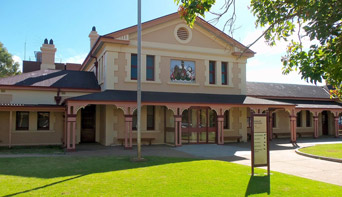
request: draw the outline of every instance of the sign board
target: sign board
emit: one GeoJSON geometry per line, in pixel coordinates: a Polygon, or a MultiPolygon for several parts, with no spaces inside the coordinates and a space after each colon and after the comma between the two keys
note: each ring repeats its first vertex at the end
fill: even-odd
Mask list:
{"type": "Polygon", "coordinates": [[[268,113],[266,114],[262,114],[254,115],[253,113],[252,124],[253,122],[252,129],[252,143],[251,141],[252,148],[251,146],[252,154],[252,174],[254,174],[254,167],[267,166],[268,168],[268,175],[269,173],[269,158],[268,127],[268,113]]]}

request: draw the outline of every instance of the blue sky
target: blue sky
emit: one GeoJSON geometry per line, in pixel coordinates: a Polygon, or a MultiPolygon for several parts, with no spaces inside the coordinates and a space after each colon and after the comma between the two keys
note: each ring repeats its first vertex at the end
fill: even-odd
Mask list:
{"type": "MultiPolygon", "coordinates": [[[[81,63],[89,51],[89,40],[88,36],[92,26],[96,26],[98,33],[101,35],[137,24],[137,0],[91,0],[32,0],[28,1],[18,0],[1,0],[0,7],[0,40],[16,60],[20,61],[24,59],[24,47],[26,42],[26,56],[25,60],[34,60],[34,52],[39,50],[45,38],[51,39],[52,38],[57,49],[56,58],[56,62],[74,62],[81,63]]],[[[254,81],[287,83],[308,84],[295,73],[285,76],[281,74],[282,64],[280,60],[285,53],[287,43],[279,42],[277,47],[269,47],[261,40],[251,48],[257,53],[254,58],[249,59],[247,65],[247,81],[254,81]]],[[[248,45],[262,33],[262,29],[255,29],[255,19],[248,7],[249,1],[246,0],[242,1],[237,1],[237,20],[235,24],[236,29],[232,37],[242,43],[248,45]]],[[[172,13],[177,11],[177,7],[172,0],[142,0],[142,22],[146,21],[172,13]]],[[[225,0],[217,0],[216,4],[212,11],[219,11],[225,0]]],[[[222,31],[223,27],[224,18],[214,25],[222,31]]],[[[205,19],[209,20],[214,17],[208,14],[205,19]]]]}

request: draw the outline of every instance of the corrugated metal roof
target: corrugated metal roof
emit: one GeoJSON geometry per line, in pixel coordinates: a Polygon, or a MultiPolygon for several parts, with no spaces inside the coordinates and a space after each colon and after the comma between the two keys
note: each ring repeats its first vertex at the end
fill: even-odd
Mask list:
{"type": "Polygon", "coordinates": [[[274,83],[252,82],[247,82],[247,95],[252,96],[262,96],[279,97],[283,97],[306,98],[320,98],[329,99],[330,95],[325,86],[314,86],[306,85],[288,84],[274,83]]]}

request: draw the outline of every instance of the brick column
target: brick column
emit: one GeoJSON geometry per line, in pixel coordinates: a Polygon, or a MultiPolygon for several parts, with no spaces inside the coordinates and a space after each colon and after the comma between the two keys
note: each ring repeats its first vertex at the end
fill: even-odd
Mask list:
{"type": "Polygon", "coordinates": [[[132,126],[133,116],[131,115],[125,115],[125,140],[124,147],[127,149],[131,149],[132,147],[132,126]]]}
{"type": "Polygon", "coordinates": [[[335,122],[335,137],[338,138],[339,136],[339,126],[338,122],[339,120],[339,116],[335,116],[334,118],[335,122]]]}
{"type": "Polygon", "coordinates": [[[217,118],[217,123],[218,123],[217,127],[218,133],[217,131],[218,135],[218,143],[219,145],[223,145],[224,143],[224,134],[223,130],[224,131],[223,129],[224,125],[223,127],[224,121],[224,116],[222,115],[218,115],[217,118]]]}
{"type": "Polygon", "coordinates": [[[296,123],[297,117],[295,116],[290,116],[290,122],[291,138],[291,142],[294,143],[296,142],[296,123]]]}
{"type": "Polygon", "coordinates": [[[271,111],[269,114],[269,140],[272,140],[273,136],[273,117],[271,111]]]}
{"type": "Polygon", "coordinates": [[[314,121],[314,138],[318,138],[318,134],[319,136],[318,131],[318,116],[315,116],[313,117],[314,121]]]}
{"type": "Polygon", "coordinates": [[[182,144],[182,116],[180,115],[174,115],[175,132],[174,138],[175,136],[174,142],[175,140],[175,146],[181,146],[182,144]]]}

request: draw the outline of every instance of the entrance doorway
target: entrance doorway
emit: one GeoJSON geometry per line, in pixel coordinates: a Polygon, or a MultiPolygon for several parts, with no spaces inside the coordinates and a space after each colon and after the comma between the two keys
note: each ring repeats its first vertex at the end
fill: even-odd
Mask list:
{"type": "Polygon", "coordinates": [[[81,110],[81,142],[84,143],[91,143],[95,142],[95,136],[96,120],[95,122],[96,106],[94,105],[90,105],[81,110]]]}
{"type": "Polygon", "coordinates": [[[327,111],[323,111],[322,114],[322,134],[324,135],[328,135],[329,133],[329,125],[328,127],[329,123],[328,113],[327,111]]]}
{"type": "Polygon", "coordinates": [[[193,107],[184,111],[182,114],[182,144],[199,144],[212,143],[216,143],[217,139],[217,117],[216,112],[208,108],[198,107],[193,107]]]}

